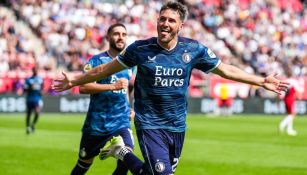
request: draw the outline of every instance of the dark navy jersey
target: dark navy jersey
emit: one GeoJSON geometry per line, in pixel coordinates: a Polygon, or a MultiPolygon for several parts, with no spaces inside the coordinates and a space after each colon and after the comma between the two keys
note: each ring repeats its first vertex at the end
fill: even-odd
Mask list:
{"type": "Polygon", "coordinates": [[[118,61],[124,66],[128,68],[135,66],[137,66],[137,73],[134,86],[135,90],[135,102],[134,106],[136,114],[135,120],[136,128],[139,129],[166,129],[170,131],[177,132],[185,131],[186,127],[187,99],[187,95],[190,77],[193,68],[199,69],[206,73],[210,72],[220,64],[220,59],[208,48],[194,40],[180,37],[175,48],[169,51],[160,46],[157,42],[157,38],[155,37],[146,40],[137,41],[130,45],[122,54],[118,56],[118,61]]]}
{"type": "Polygon", "coordinates": [[[41,92],[43,88],[43,79],[41,77],[37,76],[31,76],[25,80],[24,88],[27,93],[27,96],[26,101],[29,102],[37,102],[41,100],[42,99],[41,94],[41,92]]]}
{"type": "MultiPolygon", "coordinates": [[[[130,128],[130,118],[129,120],[130,112],[130,108],[127,97],[127,89],[122,89],[120,90],[111,91],[106,91],[90,95],[90,103],[85,122],[83,128],[83,132],[93,135],[105,135],[113,133],[122,128],[130,128]]],[[[106,51],[102,53],[94,56],[88,61],[84,67],[84,71],[88,71],[93,68],[111,61],[112,59],[106,51]]],[[[118,79],[123,78],[129,80],[130,76],[128,70],[124,70],[106,78],[98,81],[95,83],[102,84],[110,84],[115,83],[118,79]]]]}

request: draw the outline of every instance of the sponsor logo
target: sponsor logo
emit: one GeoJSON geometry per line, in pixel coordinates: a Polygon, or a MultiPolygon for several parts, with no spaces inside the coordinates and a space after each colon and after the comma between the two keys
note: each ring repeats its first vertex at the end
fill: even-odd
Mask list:
{"type": "Polygon", "coordinates": [[[165,164],[164,163],[159,161],[158,159],[155,165],[155,170],[160,173],[164,171],[165,169],[165,164]]]}
{"type": "Polygon", "coordinates": [[[173,86],[178,87],[182,87],[184,84],[184,78],[179,78],[183,76],[184,76],[184,70],[181,68],[171,67],[155,66],[155,79],[154,86],[165,87],[169,87],[173,86]]]}

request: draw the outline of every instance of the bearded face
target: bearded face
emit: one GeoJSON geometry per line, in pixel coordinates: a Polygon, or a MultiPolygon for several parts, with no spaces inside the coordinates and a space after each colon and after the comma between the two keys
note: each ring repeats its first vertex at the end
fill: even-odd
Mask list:
{"type": "Polygon", "coordinates": [[[119,52],[120,52],[125,48],[126,44],[127,35],[126,30],[124,27],[120,26],[116,27],[115,27],[112,31],[108,37],[109,37],[109,41],[110,47],[111,48],[119,52]]]}
{"type": "Polygon", "coordinates": [[[170,9],[167,9],[161,12],[157,22],[158,39],[161,44],[166,44],[171,42],[177,39],[178,34],[181,29],[183,24],[181,20],[180,21],[180,16],[178,12],[170,9]]]}

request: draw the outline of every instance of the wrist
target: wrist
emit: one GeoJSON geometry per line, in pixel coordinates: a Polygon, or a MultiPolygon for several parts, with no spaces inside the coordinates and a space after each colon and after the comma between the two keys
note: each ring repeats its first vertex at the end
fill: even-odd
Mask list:
{"type": "Polygon", "coordinates": [[[69,80],[69,85],[72,87],[80,85],[79,81],[78,83],[78,78],[72,76],[70,82],[69,80]]]}
{"type": "Polygon", "coordinates": [[[267,77],[261,77],[260,84],[261,87],[263,87],[265,83],[268,83],[267,77]]]}

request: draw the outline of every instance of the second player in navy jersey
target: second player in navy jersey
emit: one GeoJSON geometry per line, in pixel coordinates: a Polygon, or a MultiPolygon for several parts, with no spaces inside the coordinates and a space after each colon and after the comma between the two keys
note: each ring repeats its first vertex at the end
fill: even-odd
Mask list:
{"type": "MultiPolygon", "coordinates": [[[[80,144],[79,157],[78,161],[71,173],[73,175],[82,175],[86,173],[93,161],[94,157],[98,155],[101,148],[114,136],[120,135],[123,139],[125,144],[130,151],[134,148],[132,133],[130,129],[130,116],[131,114],[130,107],[127,96],[128,92],[128,82],[130,78],[130,73],[126,69],[106,78],[98,80],[94,83],[90,83],[82,86],[80,86],[80,93],[86,94],[90,94],[90,104],[82,130],[82,136],[80,144]]],[[[118,23],[110,26],[107,33],[109,44],[109,50],[93,56],[84,66],[84,72],[87,72],[96,67],[107,63],[113,60],[118,54],[121,51],[125,48],[126,36],[126,27],[122,24],[118,23]]],[[[124,165],[122,161],[118,160],[117,162],[117,166],[113,173],[115,175],[126,175],[129,169],[124,165]]],[[[134,115],[133,110],[131,115],[134,115]]]]}
{"type": "Polygon", "coordinates": [[[27,134],[34,133],[35,131],[35,126],[38,121],[43,103],[42,99],[43,79],[39,76],[37,74],[37,69],[34,67],[32,70],[32,76],[26,79],[25,82],[24,87],[24,91],[26,94],[26,132],[27,134]],[[34,117],[32,121],[31,119],[31,115],[34,111],[34,117]]]}
{"type": "Polygon", "coordinates": [[[124,161],[130,171],[134,174],[168,175],[174,174],[179,161],[185,136],[187,107],[187,90],[192,69],[198,69],[207,73],[211,72],[228,79],[260,86],[268,90],[278,93],[287,89],[288,84],[279,80],[273,75],[266,77],[261,77],[247,73],[233,66],[222,63],[218,57],[209,49],[196,41],[179,37],[178,34],[182,28],[184,21],[187,16],[187,8],[180,3],[174,1],[170,1],[162,6],[157,22],[158,37],[142,41],[137,41],[131,45],[116,59],[105,65],[100,66],[79,77],[72,77],[63,72],[64,78],[55,80],[59,83],[52,86],[57,91],[62,91],[77,85],[83,84],[107,77],[128,67],[137,66],[137,73],[135,83],[135,113],[136,111],[135,123],[138,138],[145,163],[143,163],[138,159],[128,150],[123,145],[122,139],[118,137],[111,139],[108,146],[103,148],[100,154],[100,158],[104,159],[110,155],[124,161]]]}

